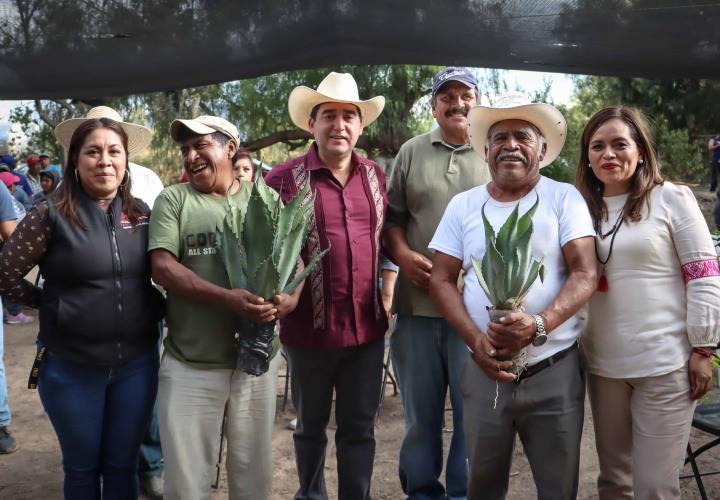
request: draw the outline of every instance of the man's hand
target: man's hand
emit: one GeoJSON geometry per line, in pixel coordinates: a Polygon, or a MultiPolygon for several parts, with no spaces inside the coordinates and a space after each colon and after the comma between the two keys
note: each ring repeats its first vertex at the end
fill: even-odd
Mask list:
{"type": "Polygon", "coordinates": [[[688,374],[690,382],[691,390],[690,396],[692,400],[696,400],[704,396],[710,390],[712,379],[712,367],[710,358],[692,352],[688,365],[688,374]]]}
{"type": "Polygon", "coordinates": [[[237,314],[256,323],[266,323],[275,320],[278,310],[274,304],[266,301],[261,297],[255,295],[243,289],[232,289],[228,291],[229,296],[228,307],[237,314]]]}
{"type": "Polygon", "coordinates": [[[530,344],[536,332],[536,324],[533,316],[522,312],[513,312],[500,319],[500,322],[492,322],[488,324],[488,339],[491,345],[497,349],[497,355],[501,357],[509,357],[515,354],[523,348],[530,344]]]}
{"type": "Polygon", "coordinates": [[[276,315],[275,315],[278,320],[282,319],[285,317],[296,308],[298,303],[299,295],[294,294],[290,295],[286,293],[281,293],[277,295],[276,294],[273,301],[277,311],[276,315]]]}
{"type": "Polygon", "coordinates": [[[499,361],[494,357],[498,354],[489,341],[486,335],[481,333],[476,336],[475,343],[473,347],[472,358],[480,367],[483,371],[490,379],[501,382],[510,382],[515,380],[515,375],[507,371],[512,367],[512,361],[499,361]]]}
{"type": "Polygon", "coordinates": [[[414,286],[424,289],[428,289],[430,275],[432,268],[432,262],[422,254],[409,249],[403,255],[398,264],[400,270],[414,286]]]}

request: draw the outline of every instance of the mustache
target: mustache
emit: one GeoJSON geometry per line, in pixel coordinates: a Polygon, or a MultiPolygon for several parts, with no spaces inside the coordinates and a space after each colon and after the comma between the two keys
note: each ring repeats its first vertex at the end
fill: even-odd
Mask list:
{"type": "Polygon", "coordinates": [[[459,114],[466,117],[468,113],[468,109],[464,107],[454,107],[449,109],[444,113],[445,117],[450,117],[456,114],[459,114]]]}
{"type": "Polygon", "coordinates": [[[512,160],[519,160],[527,164],[528,160],[522,153],[518,152],[505,152],[507,153],[502,153],[497,157],[497,161],[502,161],[507,159],[512,160]]]}

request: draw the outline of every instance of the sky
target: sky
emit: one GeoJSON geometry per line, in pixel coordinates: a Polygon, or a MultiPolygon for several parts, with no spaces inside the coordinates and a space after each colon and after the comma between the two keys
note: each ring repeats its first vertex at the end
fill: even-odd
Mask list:
{"type": "MultiPolygon", "coordinates": [[[[548,73],[510,70],[501,72],[507,82],[510,90],[515,90],[516,86],[529,93],[544,88],[544,79],[548,78],[552,81],[551,98],[557,104],[569,104],[573,89],[573,82],[570,76],[557,73],[548,73]]],[[[21,101],[0,100],[0,137],[4,137],[10,126],[9,120],[10,112],[13,108],[22,103],[21,101]]],[[[25,101],[31,105],[33,101],[25,101]]]]}

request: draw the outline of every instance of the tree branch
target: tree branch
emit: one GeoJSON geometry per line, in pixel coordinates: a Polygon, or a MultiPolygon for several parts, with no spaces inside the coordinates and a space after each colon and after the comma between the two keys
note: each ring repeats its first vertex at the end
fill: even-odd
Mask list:
{"type": "Polygon", "coordinates": [[[246,141],[241,144],[242,147],[247,149],[250,151],[257,151],[277,143],[280,142],[293,146],[292,142],[295,141],[302,140],[306,141],[312,139],[312,135],[306,131],[295,129],[293,130],[285,130],[273,133],[267,136],[257,139],[246,141]]]}

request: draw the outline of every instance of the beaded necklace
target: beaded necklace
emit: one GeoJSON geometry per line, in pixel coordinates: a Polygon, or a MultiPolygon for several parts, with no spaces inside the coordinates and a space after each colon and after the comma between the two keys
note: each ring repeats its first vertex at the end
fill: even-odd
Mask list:
{"type": "Polygon", "coordinates": [[[616,221],[612,228],[608,232],[603,234],[600,230],[598,234],[599,238],[603,240],[612,234],[609,251],[605,259],[601,259],[598,244],[598,238],[595,239],[596,258],[602,265],[602,270],[598,284],[597,291],[602,292],[609,292],[609,285],[606,273],[606,265],[609,261],[611,257],[616,235],[620,228],[624,220],[625,207],[623,207],[620,212],[616,221]]]}

